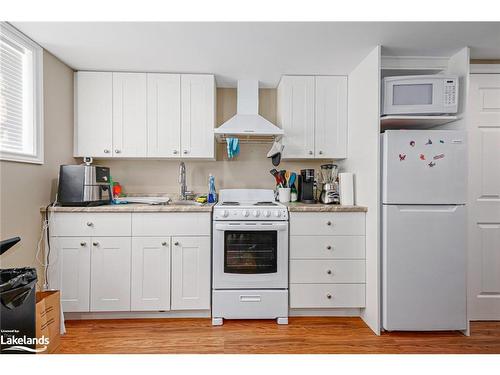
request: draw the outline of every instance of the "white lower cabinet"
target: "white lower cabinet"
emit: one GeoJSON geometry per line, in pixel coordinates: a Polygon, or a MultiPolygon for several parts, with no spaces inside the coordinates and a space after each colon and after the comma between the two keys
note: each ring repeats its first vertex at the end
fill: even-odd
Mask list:
{"type": "Polygon", "coordinates": [[[211,256],[210,237],[206,236],[202,237],[172,237],[172,287],[171,306],[172,310],[210,309],[210,294],[211,290],[210,277],[210,266],[211,256]]]}
{"type": "Polygon", "coordinates": [[[49,267],[50,272],[49,279],[52,288],[61,290],[61,302],[64,311],[73,312],[88,312],[90,308],[90,275],[91,241],[90,237],[62,237],[57,238],[52,241],[53,250],[51,254],[50,261],[51,267],[49,267]]]}
{"type": "Polygon", "coordinates": [[[132,237],[132,244],[131,290],[131,311],[163,311],[170,310],[170,260],[171,256],[170,247],[170,237],[132,237]]]}
{"type": "Polygon", "coordinates": [[[91,283],[90,288],[91,294],[90,311],[130,311],[130,284],[131,262],[131,237],[97,237],[92,239],[91,254],[91,283]]]}

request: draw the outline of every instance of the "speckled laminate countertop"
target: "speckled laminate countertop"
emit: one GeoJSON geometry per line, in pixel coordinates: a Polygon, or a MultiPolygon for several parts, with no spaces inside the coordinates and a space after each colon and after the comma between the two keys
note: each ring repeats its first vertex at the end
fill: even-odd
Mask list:
{"type": "MultiPolygon", "coordinates": [[[[60,206],[50,207],[48,211],[55,212],[93,212],[97,213],[102,212],[211,212],[214,204],[192,205],[180,205],[176,204],[160,205],[139,204],[135,203],[127,203],[129,204],[107,205],[84,207],[72,207],[60,206]]],[[[42,206],[41,211],[44,212],[46,208],[42,206]]]]}

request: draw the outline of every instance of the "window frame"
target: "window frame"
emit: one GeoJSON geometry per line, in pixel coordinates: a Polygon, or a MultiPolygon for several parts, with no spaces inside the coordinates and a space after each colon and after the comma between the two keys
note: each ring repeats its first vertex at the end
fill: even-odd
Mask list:
{"type": "Polygon", "coordinates": [[[0,150],[0,160],[5,161],[10,161],[37,164],[44,164],[44,127],[43,104],[43,48],[18,30],[6,22],[0,22],[1,33],[6,35],[10,38],[32,52],[33,59],[32,64],[33,90],[33,119],[34,145],[35,151],[33,155],[28,155],[23,153],[0,150]]]}

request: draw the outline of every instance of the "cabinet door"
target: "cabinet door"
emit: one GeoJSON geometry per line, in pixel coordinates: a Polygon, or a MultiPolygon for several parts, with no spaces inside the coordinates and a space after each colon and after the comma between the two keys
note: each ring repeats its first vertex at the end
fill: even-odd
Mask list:
{"type": "Polygon", "coordinates": [[[113,86],[112,73],[108,72],[75,72],[75,130],[74,157],[92,156],[93,157],[112,157],[112,152],[113,98],[112,90],[113,86]]]}
{"type": "Polygon", "coordinates": [[[131,284],[131,311],[147,311],[170,310],[170,237],[156,238],[132,238],[132,261],[131,284]]]}
{"type": "Polygon", "coordinates": [[[215,112],[215,84],[213,75],[181,75],[181,139],[182,157],[189,158],[214,158],[214,136],[215,112]]]}
{"type": "Polygon", "coordinates": [[[284,145],[283,158],[293,159],[298,158],[303,159],[314,158],[314,111],[315,81],[313,76],[282,76],[278,91],[278,124],[284,129],[283,143],[284,145]]]}
{"type": "Polygon", "coordinates": [[[172,310],[185,310],[210,309],[210,294],[211,290],[210,279],[210,237],[172,237],[172,287],[171,306],[172,310]]]}
{"type": "Polygon", "coordinates": [[[90,311],[130,311],[130,283],[131,261],[131,237],[93,237],[91,248],[91,296],[90,311]]]}
{"type": "Polygon", "coordinates": [[[146,111],[147,103],[147,78],[145,73],[113,73],[113,156],[118,157],[145,157],[147,149],[146,138],[147,130],[146,126],[147,120],[147,115],[146,111]]]}
{"type": "Polygon", "coordinates": [[[147,157],[179,157],[181,148],[180,141],[181,137],[180,132],[181,127],[180,106],[181,100],[180,79],[180,75],[176,74],[147,74],[147,157]]]}
{"type": "Polygon", "coordinates": [[[347,77],[339,76],[319,76],[315,78],[315,158],[347,158],[347,77]]]}
{"type": "Polygon", "coordinates": [[[52,237],[51,240],[53,251],[50,258],[49,276],[50,288],[60,290],[62,307],[65,312],[89,312],[90,284],[90,275],[91,243],[89,237],[52,237]]]}

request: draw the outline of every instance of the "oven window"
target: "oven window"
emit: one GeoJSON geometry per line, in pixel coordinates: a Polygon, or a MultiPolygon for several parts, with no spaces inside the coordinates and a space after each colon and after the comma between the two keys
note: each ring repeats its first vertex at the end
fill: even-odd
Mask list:
{"type": "Polygon", "coordinates": [[[224,231],[224,273],[250,274],[277,273],[277,231],[224,231]]]}
{"type": "Polygon", "coordinates": [[[393,105],[428,105],[432,104],[432,84],[405,84],[403,85],[394,85],[393,90],[393,105]]]}

